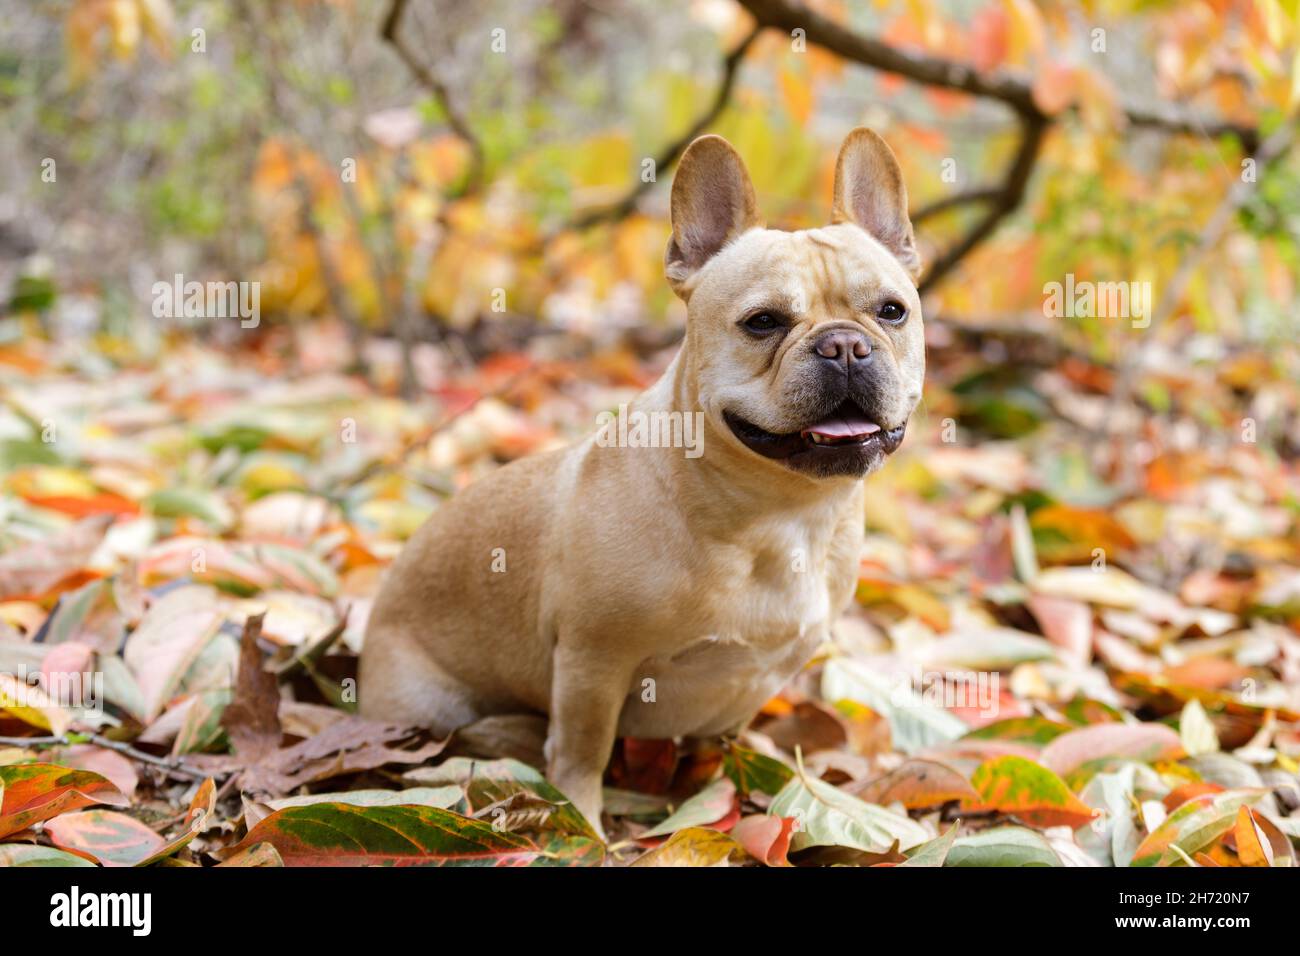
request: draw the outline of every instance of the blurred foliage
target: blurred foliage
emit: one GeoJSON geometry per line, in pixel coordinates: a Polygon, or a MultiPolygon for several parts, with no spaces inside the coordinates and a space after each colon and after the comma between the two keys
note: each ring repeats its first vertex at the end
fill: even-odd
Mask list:
{"type": "MultiPolygon", "coordinates": [[[[313,0],[270,7],[213,0],[78,0],[24,10],[0,48],[0,79],[18,195],[8,198],[12,219],[37,231],[41,274],[60,287],[119,287],[138,303],[154,278],[176,272],[260,280],[264,313],[273,318],[349,311],[372,329],[389,330],[412,286],[420,336],[439,325],[461,327],[500,309],[589,332],[620,316],[623,325],[681,319],[657,267],[666,233],[666,168],[627,216],[577,232],[565,224],[627,196],[650,158],[690,126],[714,94],[721,58],[749,29],[749,15],[728,0],[697,0],[668,7],[647,2],[412,3],[401,28],[406,41],[443,85],[483,150],[483,188],[464,193],[474,156],[439,99],[413,76],[379,35],[384,4],[313,0]],[[40,179],[46,156],[59,164],[56,184],[40,179]],[[505,52],[492,52],[492,30],[504,30],[505,52]]],[[[1055,118],[1023,207],[936,290],[932,315],[1016,324],[1041,313],[1043,285],[1071,272],[1081,281],[1151,281],[1159,296],[1221,198],[1241,174],[1241,147],[1233,138],[1171,134],[1126,123],[1125,103],[1170,103],[1268,131],[1295,110],[1300,91],[1296,0],[1199,0],[1189,3],[1029,0],[914,0],[857,4],[820,0],[812,8],[894,47],[1030,77],[1037,106],[1055,118]]],[[[1014,145],[1014,130],[998,104],[868,71],[769,29],[756,42],[714,130],[730,138],[749,163],[761,204],[775,225],[801,228],[826,218],[835,142],[860,122],[882,130],[901,158],[915,208],[996,180],[1014,145]]],[[[1191,280],[1175,327],[1266,347],[1296,336],[1300,174],[1293,158],[1258,174],[1257,188],[1214,262],[1191,280]]],[[[1053,320],[1061,337],[1097,358],[1114,359],[1127,341],[1122,320],[1087,317],[1053,320]]],[[[921,236],[930,259],[961,234],[979,208],[965,206],[925,221],[921,236]]]]}

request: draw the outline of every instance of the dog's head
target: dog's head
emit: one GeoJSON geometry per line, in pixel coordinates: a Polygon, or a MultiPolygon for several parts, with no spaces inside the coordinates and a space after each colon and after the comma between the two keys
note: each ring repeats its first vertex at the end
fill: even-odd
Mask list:
{"type": "Polygon", "coordinates": [[[752,185],[741,158],[725,139],[709,135],[694,141],[682,158],[671,193],[672,234],[666,254],[666,272],[671,285],[688,306],[686,368],[704,411],[727,441],[744,447],[759,460],[819,478],[864,476],[897,448],[922,391],[924,347],[920,300],[915,286],[919,265],[901,172],[890,147],[874,132],[858,127],[845,139],[836,164],[831,226],[789,233],[761,227],[752,185]]]}

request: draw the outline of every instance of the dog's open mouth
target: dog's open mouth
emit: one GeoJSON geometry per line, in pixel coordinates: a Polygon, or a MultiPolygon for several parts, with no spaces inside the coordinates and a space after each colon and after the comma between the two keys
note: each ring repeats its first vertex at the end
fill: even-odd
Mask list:
{"type": "Polygon", "coordinates": [[[794,432],[783,434],[769,432],[730,412],[723,413],[728,425],[739,440],[756,453],[772,459],[792,459],[802,455],[870,458],[874,454],[890,454],[898,448],[904,436],[906,424],[887,430],[869,418],[865,412],[849,399],[828,415],[794,432]]]}

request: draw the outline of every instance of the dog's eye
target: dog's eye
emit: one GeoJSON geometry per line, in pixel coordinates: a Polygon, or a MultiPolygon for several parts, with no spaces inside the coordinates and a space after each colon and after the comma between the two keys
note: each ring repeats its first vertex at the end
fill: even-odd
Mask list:
{"type": "Polygon", "coordinates": [[[748,317],[741,323],[744,329],[754,335],[763,336],[770,334],[784,327],[780,318],[771,312],[761,312],[748,317]]]}
{"type": "Polygon", "coordinates": [[[877,314],[878,319],[887,324],[896,325],[900,324],[905,320],[907,313],[905,307],[899,303],[894,301],[890,301],[885,303],[878,309],[877,314]]]}

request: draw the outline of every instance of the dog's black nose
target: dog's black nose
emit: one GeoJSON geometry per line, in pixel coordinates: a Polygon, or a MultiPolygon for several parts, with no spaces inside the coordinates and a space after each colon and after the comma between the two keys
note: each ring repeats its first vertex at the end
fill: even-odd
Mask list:
{"type": "Polygon", "coordinates": [[[864,333],[846,329],[835,329],[822,334],[815,340],[814,349],[817,355],[835,364],[850,364],[868,359],[871,353],[871,345],[864,333]]]}

